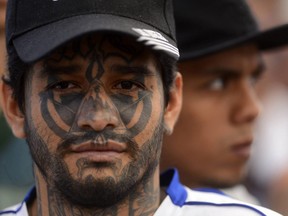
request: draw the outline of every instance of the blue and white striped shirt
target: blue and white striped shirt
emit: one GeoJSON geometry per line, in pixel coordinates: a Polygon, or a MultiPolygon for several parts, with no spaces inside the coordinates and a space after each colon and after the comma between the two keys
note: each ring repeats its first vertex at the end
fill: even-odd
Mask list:
{"type": "MultiPolygon", "coordinates": [[[[167,195],[153,216],[225,216],[282,216],[279,214],[266,208],[236,200],[227,196],[218,190],[210,189],[204,189],[192,190],[184,186],[179,182],[179,178],[177,170],[169,170],[161,175],[161,186],[167,187],[166,191],[167,195]]],[[[28,213],[26,204],[30,199],[35,199],[36,194],[36,190],[34,187],[28,194],[22,203],[6,209],[0,212],[0,216],[29,216],[28,213]]]]}

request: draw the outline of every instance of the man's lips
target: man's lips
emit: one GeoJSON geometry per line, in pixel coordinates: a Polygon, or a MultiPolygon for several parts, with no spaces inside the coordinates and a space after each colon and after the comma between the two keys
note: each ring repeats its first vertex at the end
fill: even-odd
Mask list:
{"type": "Polygon", "coordinates": [[[71,151],[77,153],[93,151],[97,151],[101,152],[108,151],[120,153],[126,151],[126,145],[121,143],[109,140],[108,140],[107,144],[98,144],[91,141],[83,143],[84,144],[71,145],[71,151]]]}
{"type": "Polygon", "coordinates": [[[242,158],[247,159],[250,157],[251,152],[251,148],[253,140],[253,138],[245,138],[247,139],[242,139],[242,140],[237,142],[233,145],[232,145],[231,149],[233,152],[233,153],[242,158]]]}
{"type": "Polygon", "coordinates": [[[119,158],[121,154],[126,152],[127,148],[125,144],[110,140],[105,144],[100,144],[94,143],[93,140],[80,144],[75,145],[71,145],[69,149],[69,153],[81,155],[81,157],[85,157],[90,160],[94,162],[106,162],[114,160],[117,158],[119,158]]]}

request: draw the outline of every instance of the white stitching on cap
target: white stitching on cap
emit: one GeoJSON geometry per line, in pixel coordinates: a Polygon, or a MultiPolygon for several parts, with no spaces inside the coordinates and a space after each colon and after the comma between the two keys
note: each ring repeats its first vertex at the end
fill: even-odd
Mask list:
{"type": "Polygon", "coordinates": [[[161,33],[151,30],[145,29],[133,28],[131,29],[140,34],[140,36],[138,39],[138,41],[144,41],[146,45],[150,45],[154,46],[153,48],[157,50],[164,50],[172,53],[179,57],[179,52],[178,48],[169,43],[169,42],[161,33]]]}
{"type": "Polygon", "coordinates": [[[161,33],[151,30],[146,29],[132,28],[133,30],[137,32],[141,35],[144,36],[158,39],[168,42],[168,41],[165,37],[161,35],[161,33]]]}

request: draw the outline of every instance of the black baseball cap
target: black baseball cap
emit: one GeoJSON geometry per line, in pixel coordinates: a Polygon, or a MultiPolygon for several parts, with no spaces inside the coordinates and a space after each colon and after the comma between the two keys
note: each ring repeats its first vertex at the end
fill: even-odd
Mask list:
{"type": "Polygon", "coordinates": [[[178,60],[179,54],[176,44],[175,27],[173,12],[173,4],[171,0],[44,0],[8,0],[6,23],[6,42],[8,53],[11,46],[14,46],[21,60],[28,63],[34,62],[44,57],[58,47],[69,41],[85,34],[102,31],[109,31],[126,34],[133,36],[139,41],[156,50],[162,51],[174,58],[178,60]]]}
{"type": "Polygon", "coordinates": [[[176,29],[176,35],[178,43],[178,47],[180,52],[180,61],[183,61],[196,58],[201,57],[245,43],[250,42],[256,44],[260,50],[267,50],[279,47],[288,43],[288,24],[284,25],[264,31],[259,30],[257,23],[245,0],[174,0],[174,6],[176,29]]]}

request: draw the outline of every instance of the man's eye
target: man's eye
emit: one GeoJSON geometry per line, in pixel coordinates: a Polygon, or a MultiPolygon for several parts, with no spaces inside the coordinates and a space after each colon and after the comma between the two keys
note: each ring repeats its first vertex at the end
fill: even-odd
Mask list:
{"type": "Polygon", "coordinates": [[[224,88],[226,84],[226,80],[223,78],[218,78],[216,79],[211,82],[210,81],[209,88],[212,90],[220,90],[224,88]]]}
{"type": "Polygon", "coordinates": [[[256,76],[252,76],[251,78],[250,76],[249,82],[251,86],[255,86],[258,82],[260,78],[261,77],[256,76]]]}
{"type": "Polygon", "coordinates": [[[131,81],[122,81],[120,82],[116,85],[113,87],[117,89],[128,90],[133,90],[141,88],[144,88],[141,85],[135,82],[131,81]]]}
{"type": "Polygon", "coordinates": [[[135,84],[129,81],[123,81],[118,85],[123,89],[132,89],[132,88],[134,85],[135,84]]]}
{"type": "Polygon", "coordinates": [[[60,82],[59,82],[50,86],[49,88],[52,89],[60,90],[71,89],[76,87],[76,85],[70,82],[66,81],[62,81],[60,82]]]}

